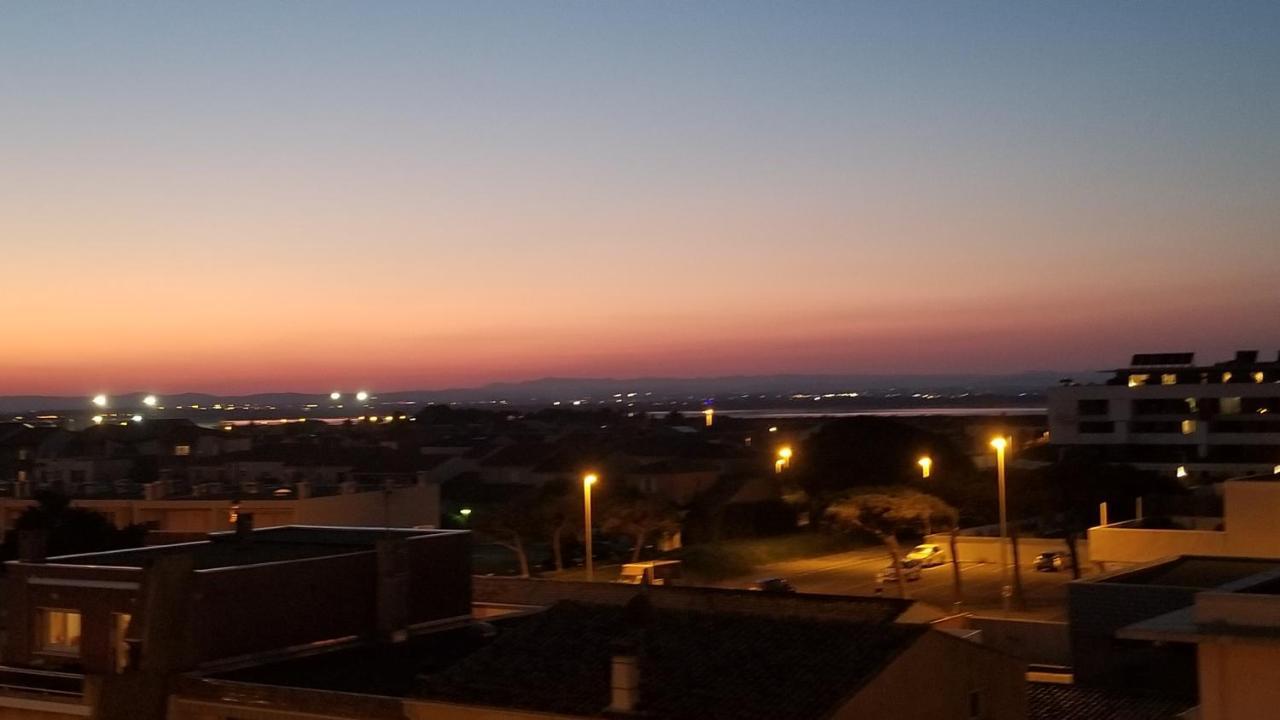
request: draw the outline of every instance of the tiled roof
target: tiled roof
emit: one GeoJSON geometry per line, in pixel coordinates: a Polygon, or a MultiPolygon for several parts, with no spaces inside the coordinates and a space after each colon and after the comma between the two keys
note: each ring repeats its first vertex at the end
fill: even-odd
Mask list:
{"type": "Polygon", "coordinates": [[[610,703],[610,661],[619,640],[630,637],[637,643],[640,662],[640,712],[647,716],[681,720],[763,720],[784,717],[798,719],[825,717],[926,630],[920,626],[654,609],[642,630],[626,619],[634,613],[625,607],[562,602],[495,637],[493,643],[439,674],[423,677],[420,695],[454,702],[588,716],[601,715],[610,703]]]}
{"type": "Polygon", "coordinates": [[[1112,690],[1081,686],[1045,683],[1028,683],[1028,720],[1173,720],[1192,705],[1187,702],[1165,697],[1125,695],[1112,690]]]}

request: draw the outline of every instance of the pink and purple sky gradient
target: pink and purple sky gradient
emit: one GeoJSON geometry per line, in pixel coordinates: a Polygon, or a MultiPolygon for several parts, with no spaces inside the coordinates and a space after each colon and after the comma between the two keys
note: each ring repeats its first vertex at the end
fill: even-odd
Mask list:
{"type": "Polygon", "coordinates": [[[0,318],[0,393],[154,392],[429,388],[546,376],[710,375],[789,372],[994,372],[1112,367],[1136,351],[1280,349],[1280,12],[1276,3],[1190,4],[520,2],[8,4],[0,27],[0,318]]]}

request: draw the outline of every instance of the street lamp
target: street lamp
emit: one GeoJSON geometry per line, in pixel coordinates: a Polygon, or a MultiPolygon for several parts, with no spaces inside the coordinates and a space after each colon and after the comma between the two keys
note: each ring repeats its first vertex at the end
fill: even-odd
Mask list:
{"type": "Polygon", "coordinates": [[[997,437],[989,443],[997,452],[997,465],[999,508],[999,521],[1002,587],[1002,602],[1004,611],[1009,612],[1012,591],[1009,580],[1008,553],[1007,540],[1006,491],[1005,452],[1008,442],[1005,437],[997,437]]]}
{"type": "Polygon", "coordinates": [[[583,476],[584,510],[585,561],[587,577],[589,582],[594,580],[593,560],[591,506],[591,488],[598,480],[598,476],[592,472],[583,476]]]}
{"type": "Polygon", "coordinates": [[[714,418],[714,409],[709,407],[703,411],[706,427],[712,427],[714,418]]]}
{"type": "Polygon", "coordinates": [[[329,399],[332,401],[337,401],[341,399],[341,392],[336,391],[329,393],[329,399]]]}
{"type": "Polygon", "coordinates": [[[933,462],[931,458],[927,456],[922,456],[917,462],[921,469],[923,479],[929,479],[931,472],[931,467],[933,462]]]}
{"type": "Polygon", "coordinates": [[[103,394],[97,394],[92,399],[92,403],[96,406],[101,408],[105,408],[108,403],[108,399],[107,395],[103,394]]]}
{"type": "Polygon", "coordinates": [[[789,462],[793,455],[793,451],[791,447],[785,446],[778,450],[777,454],[777,458],[775,462],[775,470],[777,473],[781,473],[783,469],[789,467],[789,462]]]}
{"type": "Polygon", "coordinates": [[[369,392],[361,390],[357,392],[355,397],[357,401],[362,402],[366,401],[369,397],[369,392]]]}
{"type": "Polygon", "coordinates": [[[154,395],[148,395],[143,398],[142,402],[145,406],[153,408],[157,406],[158,402],[158,398],[154,395]]]}

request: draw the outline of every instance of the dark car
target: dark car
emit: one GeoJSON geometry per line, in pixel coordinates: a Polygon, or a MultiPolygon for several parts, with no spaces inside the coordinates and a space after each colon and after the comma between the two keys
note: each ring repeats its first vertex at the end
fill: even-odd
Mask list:
{"type": "Polygon", "coordinates": [[[797,591],[792,584],[784,578],[774,577],[757,580],[750,589],[763,592],[772,593],[793,593],[797,591]]]}
{"type": "Polygon", "coordinates": [[[1035,570],[1041,572],[1057,572],[1070,567],[1071,561],[1071,555],[1067,552],[1052,551],[1041,553],[1035,557],[1034,564],[1035,570]]]}

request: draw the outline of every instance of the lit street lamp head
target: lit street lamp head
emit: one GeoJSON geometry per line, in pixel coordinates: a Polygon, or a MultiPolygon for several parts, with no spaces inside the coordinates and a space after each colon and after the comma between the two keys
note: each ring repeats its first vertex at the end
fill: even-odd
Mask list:
{"type": "Polygon", "coordinates": [[[793,452],[791,447],[787,446],[779,449],[778,454],[779,458],[785,460],[789,460],[793,456],[793,452]]]}
{"type": "Polygon", "coordinates": [[[329,399],[332,401],[337,401],[341,399],[341,393],[334,391],[329,394],[329,399]]]}
{"type": "Polygon", "coordinates": [[[924,456],[917,461],[922,471],[922,477],[927,478],[930,476],[932,463],[932,459],[928,456],[924,456]]]}
{"type": "Polygon", "coordinates": [[[158,398],[154,395],[148,395],[143,398],[143,404],[149,407],[156,407],[158,403],[158,398]]]}
{"type": "Polygon", "coordinates": [[[368,400],[369,396],[368,392],[362,390],[356,393],[356,397],[357,401],[363,402],[368,400]]]}
{"type": "Polygon", "coordinates": [[[998,437],[990,441],[991,448],[992,447],[998,451],[1003,451],[1007,446],[1007,442],[1006,438],[1002,437],[998,437]]]}
{"type": "Polygon", "coordinates": [[[595,484],[598,480],[598,476],[593,473],[589,473],[583,476],[583,481],[584,487],[589,487],[595,484]]]}
{"type": "Polygon", "coordinates": [[[104,394],[99,394],[92,397],[92,402],[95,406],[100,407],[106,407],[108,403],[108,397],[104,394]]]}

